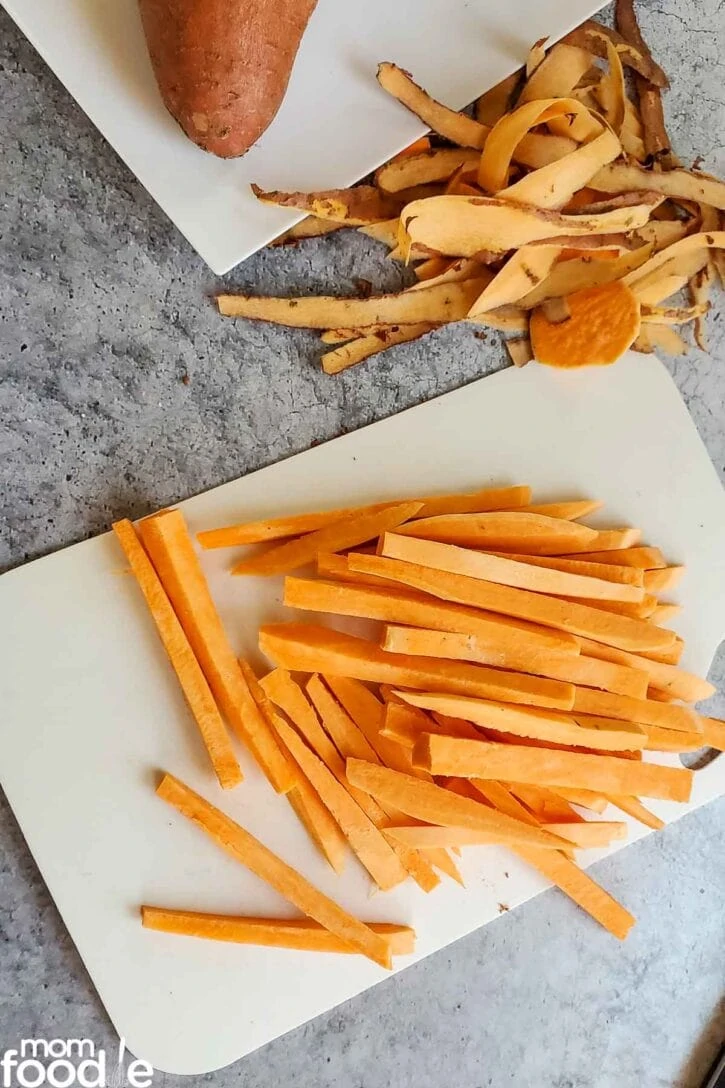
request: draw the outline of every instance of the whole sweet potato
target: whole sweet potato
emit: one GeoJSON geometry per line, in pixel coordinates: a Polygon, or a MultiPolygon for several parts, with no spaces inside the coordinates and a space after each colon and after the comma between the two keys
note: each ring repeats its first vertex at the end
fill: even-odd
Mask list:
{"type": "Polygon", "coordinates": [[[223,158],[243,155],[269,126],[282,102],[300,41],[317,0],[138,0],[154,71],[165,105],[190,139],[201,147],[223,158]]]}

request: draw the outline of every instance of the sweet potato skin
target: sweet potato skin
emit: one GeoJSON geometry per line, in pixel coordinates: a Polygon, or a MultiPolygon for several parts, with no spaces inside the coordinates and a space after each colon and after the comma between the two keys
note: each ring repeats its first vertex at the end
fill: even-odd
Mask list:
{"type": "Polygon", "coordinates": [[[270,125],[283,99],[300,42],[317,0],[139,0],[142,21],[156,78],[165,105],[189,138],[203,149],[224,158],[243,155],[270,125]]]}

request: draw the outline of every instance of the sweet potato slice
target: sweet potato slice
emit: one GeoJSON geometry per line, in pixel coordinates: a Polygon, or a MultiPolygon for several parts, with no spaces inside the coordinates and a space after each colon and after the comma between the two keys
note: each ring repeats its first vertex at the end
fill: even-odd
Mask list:
{"type": "Polygon", "coordinates": [[[372,643],[322,627],[299,624],[264,625],[260,630],[259,648],[276,664],[291,671],[320,672],[325,675],[417,687],[433,687],[440,691],[502,700],[518,704],[570,709],[573,695],[573,686],[561,682],[464,663],[387,654],[372,643]]]}
{"type": "Polygon", "coordinates": [[[492,664],[500,664],[498,653],[508,648],[534,652],[550,651],[567,654],[578,654],[578,646],[572,636],[503,617],[458,605],[447,605],[432,597],[426,597],[403,588],[399,582],[391,580],[390,587],[336,584],[289,577],[285,580],[284,603],[289,607],[403,624],[477,636],[480,647],[486,646],[492,653],[492,664]]]}
{"type": "Polygon", "coordinates": [[[562,823],[543,824],[544,828],[550,830],[571,842],[574,846],[584,848],[592,848],[608,846],[615,840],[624,840],[627,836],[627,826],[624,822],[616,821],[584,821],[570,824],[562,823]]]}
{"type": "Polygon", "coordinates": [[[574,713],[578,712],[638,723],[643,726],[653,725],[685,731],[698,731],[702,728],[698,716],[691,708],[670,704],[665,704],[649,700],[636,699],[583,687],[578,687],[575,694],[574,713]]]}
{"type": "Polygon", "coordinates": [[[677,587],[681,579],[685,572],[685,567],[681,565],[676,565],[658,569],[645,571],[644,578],[644,587],[647,592],[657,595],[668,592],[677,587]]]}
{"type": "Polygon", "coordinates": [[[703,717],[702,721],[703,729],[703,742],[706,746],[725,751],[725,722],[721,720],[710,717],[703,717]]]}
{"type": "Polygon", "coordinates": [[[639,304],[632,290],[617,280],[613,283],[584,289],[566,297],[571,317],[562,322],[552,323],[541,308],[533,312],[530,323],[530,336],[535,357],[539,362],[558,367],[597,366],[614,364],[633,343],[639,333],[641,318],[639,304]]]}
{"type": "Polygon", "coordinates": [[[339,551],[365,542],[406,521],[420,510],[422,504],[413,502],[389,507],[377,512],[350,515],[303,537],[276,546],[258,556],[238,563],[233,569],[232,574],[269,576],[287,572],[313,561],[320,551],[339,551]]]}
{"type": "Polygon", "coordinates": [[[624,812],[640,822],[656,830],[662,829],[665,825],[664,821],[662,820],[649,810],[635,797],[624,795],[609,795],[609,801],[624,812]]]}
{"type": "Polygon", "coordinates": [[[432,783],[427,783],[382,766],[352,759],[347,762],[348,779],[357,787],[375,796],[379,801],[391,803],[411,817],[443,826],[464,827],[499,835],[498,842],[517,845],[522,844],[554,849],[561,848],[561,840],[555,835],[511,818],[482,804],[453,794],[449,791],[432,783]]]}
{"type": "Polygon", "coordinates": [[[482,648],[474,635],[389,625],[385,629],[381,647],[388,652],[467,661],[482,664],[493,665],[581,685],[641,698],[647,697],[648,675],[644,670],[583,655],[545,653],[530,654],[520,649],[507,650],[482,648]]]}
{"type": "Polygon", "coordinates": [[[390,532],[383,536],[381,554],[387,557],[406,561],[450,573],[461,574],[501,584],[551,595],[574,597],[592,600],[640,602],[644,596],[644,590],[632,585],[626,585],[530,565],[506,558],[431,540],[390,532]]]}
{"type": "MultiPolygon", "coordinates": [[[[460,696],[448,696],[435,693],[399,692],[400,697],[414,706],[470,721],[479,726],[514,735],[555,744],[618,751],[644,747],[646,732],[634,724],[600,719],[595,726],[571,716],[530,708],[516,707],[506,704],[460,696]]],[[[454,770],[444,773],[459,774],[454,770]]]]}
{"type": "Polygon", "coordinates": [[[597,540],[598,531],[577,523],[516,510],[517,511],[445,516],[422,518],[398,528],[398,534],[467,547],[491,550],[529,552],[533,554],[555,554],[560,550],[567,551],[574,548],[582,550],[597,540]]]}
{"type": "Polygon", "coordinates": [[[312,885],[300,874],[227,816],[178,780],[168,774],[163,777],[156,793],[198,826],[223,849],[273,888],[300,910],[346,943],[350,944],[381,966],[389,969],[391,965],[391,950],[385,939],[354,918],[312,885]]]}
{"type": "Polygon", "coordinates": [[[377,574],[446,600],[466,604],[535,622],[636,652],[667,650],[675,641],[675,633],[646,622],[612,614],[586,605],[562,600],[525,590],[502,586],[458,575],[435,572],[421,566],[378,556],[358,555],[347,559],[351,567],[364,573],[377,574]]]}
{"type": "Polygon", "coordinates": [[[523,512],[534,513],[567,520],[578,520],[600,510],[604,504],[599,500],[577,500],[575,501],[555,502],[535,504],[529,504],[523,508],[523,512]]]}
{"type": "MultiPolygon", "coordinates": [[[[278,919],[221,915],[147,906],[141,906],[142,925],[146,928],[166,933],[234,943],[291,949],[301,951],[349,953],[356,951],[351,945],[311,919],[278,919]]],[[[409,955],[415,950],[415,931],[408,926],[389,923],[365,923],[370,930],[385,940],[392,955],[409,955]]]]}
{"type": "Polygon", "coordinates": [[[140,536],[178,617],[217,702],[231,727],[253,756],[276,791],[284,794],[295,785],[296,780],[289,763],[256,705],[244,679],[212,598],[182,514],[177,510],[169,510],[139,522],[140,536]]]}
{"type": "Polygon", "coordinates": [[[661,568],[667,566],[660,549],[652,547],[628,547],[613,552],[609,550],[601,551],[593,551],[582,554],[577,558],[592,563],[624,565],[643,570],[661,568]]]}
{"type": "Polygon", "coordinates": [[[601,644],[585,638],[579,638],[582,652],[591,657],[627,666],[646,673],[650,685],[674,698],[693,703],[709,698],[715,691],[714,686],[704,679],[677,667],[601,644]]]}
{"type": "Polygon", "coordinates": [[[414,761],[435,775],[451,775],[547,785],[553,787],[587,788],[607,793],[633,794],[678,801],[688,801],[691,792],[692,772],[684,768],[677,768],[623,759],[615,756],[582,754],[536,747],[512,746],[425,734],[418,741],[414,750],[414,761]]]}
{"type": "Polygon", "coordinates": [[[643,572],[637,568],[611,563],[595,563],[579,557],[547,557],[531,556],[514,553],[498,553],[509,559],[533,565],[604,580],[642,587],[643,583],[643,572]]]}
{"type": "Polygon", "coordinates": [[[177,676],[210,758],[218,780],[223,789],[233,788],[244,779],[222,718],[206,678],[163,586],[130,521],[125,520],[114,523],[113,530],[122,548],[147,604],[150,613],[171,663],[177,676]]]}

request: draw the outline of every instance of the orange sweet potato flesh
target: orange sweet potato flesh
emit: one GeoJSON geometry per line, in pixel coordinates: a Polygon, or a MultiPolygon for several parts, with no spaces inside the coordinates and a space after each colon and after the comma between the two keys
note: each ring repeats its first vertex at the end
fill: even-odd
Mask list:
{"type": "Polygon", "coordinates": [[[154,73],[165,105],[189,138],[200,147],[223,158],[241,156],[254,144],[271,123],[282,102],[302,37],[317,0],[248,0],[242,5],[236,0],[138,0],[154,73]]]}

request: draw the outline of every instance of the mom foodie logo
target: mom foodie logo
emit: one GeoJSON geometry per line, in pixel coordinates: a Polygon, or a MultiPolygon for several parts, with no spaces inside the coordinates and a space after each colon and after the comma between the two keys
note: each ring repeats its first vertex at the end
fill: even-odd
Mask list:
{"type": "Polygon", "coordinates": [[[125,1040],[121,1039],[116,1063],[110,1065],[105,1049],[96,1047],[89,1039],[21,1039],[19,1047],[7,1049],[0,1058],[0,1088],[105,1088],[152,1088],[154,1070],[150,1063],[141,1059],[133,1059],[125,1065],[125,1040]]]}

